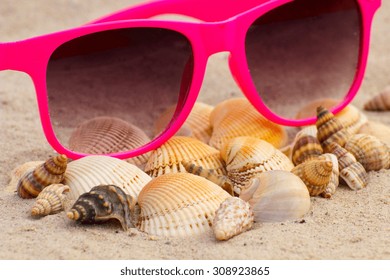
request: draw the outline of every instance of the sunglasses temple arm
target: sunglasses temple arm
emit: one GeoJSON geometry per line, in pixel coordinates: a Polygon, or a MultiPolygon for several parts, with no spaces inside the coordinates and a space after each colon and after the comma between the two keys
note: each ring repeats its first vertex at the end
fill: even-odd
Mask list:
{"type": "Polygon", "coordinates": [[[10,64],[10,59],[11,55],[9,51],[9,43],[0,43],[0,71],[5,70],[9,70],[12,68],[10,64]]]}

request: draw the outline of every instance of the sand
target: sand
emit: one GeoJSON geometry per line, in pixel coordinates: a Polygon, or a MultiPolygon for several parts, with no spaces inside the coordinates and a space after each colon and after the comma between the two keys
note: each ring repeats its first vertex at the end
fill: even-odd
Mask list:
{"type": "MultiPolygon", "coordinates": [[[[7,71],[0,73],[0,116],[1,124],[0,153],[0,259],[390,259],[389,191],[390,171],[370,172],[368,187],[357,192],[341,186],[331,200],[313,197],[310,212],[301,220],[281,223],[255,224],[254,229],[225,242],[217,242],[211,232],[202,236],[184,239],[176,238],[153,238],[134,230],[124,232],[118,223],[113,222],[102,225],[79,226],[67,219],[63,213],[36,220],[31,218],[29,214],[33,201],[20,199],[15,193],[7,188],[10,171],[18,165],[28,161],[45,159],[55,153],[45,140],[40,124],[33,83],[26,74],[7,71]]],[[[73,27],[120,8],[139,1],[124,0],[112,1],[78,0],[68,1],[62,0],[58,1],[40,0],[34,1],[22,0],[16,1],[2,0],[0,7],[0,41],[12,41],[73,27]]],[[[372,37],[372,48],[365,79],[358,95],[353,104],[359,108],[371,96],[377,93],[390,83],[390,1],[383,1],[383,6],[375,18],[372,37]]],[[[203,100],[215,103],[229,96],[240,96],[240,92],[229,74],[226,61],[227,53],[211,57],[201,94],[203,100]]],[[[370,120],[380,121],[390,125],[390,112],[378,113],[366,113],[370,120]]]]}

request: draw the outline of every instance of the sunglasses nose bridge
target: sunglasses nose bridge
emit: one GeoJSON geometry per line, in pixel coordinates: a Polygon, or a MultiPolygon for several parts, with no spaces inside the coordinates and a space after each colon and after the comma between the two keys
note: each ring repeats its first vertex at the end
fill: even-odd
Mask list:
{"type": "Polygon", "coordinates": [[[212,23],[208,23],[203,26],[202,34],[203,40],[205,47],[206,52],[208,56],[221,52],[230,52],[233,48],[234,41],[235,35],[235,24],[231,21],[223,21],[225,22],[212,23]]]}

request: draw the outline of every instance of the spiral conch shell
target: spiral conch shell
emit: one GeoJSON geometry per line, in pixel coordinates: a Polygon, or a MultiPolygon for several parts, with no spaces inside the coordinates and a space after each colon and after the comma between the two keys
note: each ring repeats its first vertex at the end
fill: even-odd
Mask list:
{"type": "Polygon", "coordinates": [[[145,172],[152,177],[157,177],[161,175],[169,173],[186,172],[186,170],[182,163],[184,161],[193,163],[198,166],[201,166],[206,169],[214,169],[218,175],[223,175],[226,173],[223,161],[222,160],[219,151],[212,147],[196,139],[183,136],[174,136],[165,143],[162,146],[151,152],[150,157],[145,167],[145,172]]]}
{"type": "Polygon", "coordinates": [[[67,202],[71,202],[67,198],[65,194],[70,190],[68,186],[61,184],[52,184],[42,190],[42,192],[38,195],[35,203],[31,211],[31,216],[44,216],[58,213],[64,210],[67,202]]]}
{"type": "Polygon", "coordinates": [[[133,227],[130,214],[135,202],[130,195],[128,195],[120,188],[114,185],[100,185],[94,187],[87,193],[82,194],[67,213],[67,218],[83,223],[97,223],[106,221],[111,219],[115,219],[119,221],[125,231],[133,227]]]}
{"type": "Polygon", "coordinates": [[[152,235],[161,236],[189,236],[203,233],[211,231],[212,223],[214,218],[215,212],[223,201],[231,196],[215,184],[201,177],[187,173],[170,173],[155,178],[144,187],[139,194],[138,201],[140,212],[134,214],[137,221],[137,226],[140,230],[152,235]]]}
{"type": "Polygon", "coordinates": [[[38,166],[44,163],[44,161],[30,161],[22,164],[16,167],[11,171],[10,176],[10,180],[8,185],[6,189],[10,192],[14,192],[20,179],[28,173],[32,171],[38,166]]]}
{"type": "Polygon", "coordinates": [[[390,110],[390,87],[387,87],[384,91],[367,101],[364,105],[364,109],[370,111],[385,111],[390,110]]]}
{"type": "Polygon", "coordinates": [[[375,137],[370,135],[364,134],[356,134],[349,139],[344,148],[348,151],[353,154],[357,161],[362,164],[366,171],[377,171],[383,169],[388,169],[390,166],[390,151],[387,145],[375,137]]]}
{"type": "Polygon", "coordinates": [[[240,195],[241,188],[253,177],[262,172],[273,170],[285,170],[290,171],[294,166],[287,156],[267,142],[263,140],[251,137],[238,137],[229,141],[221,150],[221,155],[226,164],[227,173],[227,177],[232,181],[235,193],[240,195]]]}
{"type": "Polygon", "coordinates": [[[390,146],[390,126],[387,125],[383,123],[373,121],[369,121],[362,126],[361,126],[358,132],[356,133],[361,134],[366,134],[371,135],[377,138],[381,141],[385,143],[389,148],[390,146]]]}
{"type": "MultiPolygon", "coordinates": [[[[142,146],[150,141],[149,137],[139,128],[121,119],[112,117],[108,117],[97,117],[86,121],[82,123],[73,131],[69,141],[69,148],[74,151],[87,154],[96,155],[101,155],[131,150],[142,146]]],[[[146,162],[148,157],[147,154],[143,154],[143,155],[129,159],[127,161],[140,167],[142,167],[146,162]]]]}
{"type": "Polygon", "coordinates": [[[217,240],[227,240],[252,228],[254,220],[254,215],[250,207],[249,203],[244,201],[237,197],[230,197],[225,200],[216,211],[212,227],[217,240]]]}
{"type": "Polygon", "coordinates": [[[71,190],[69,196],[72,199],[77,199],[82,194],[91,190],[94,186],[101,185],[115,185],[120,188],[126,193],[136,198],[138,195],[142,187],[148,183],[151,179],[146,173],[136,166],[118,159],[106,156],[88,156],[83,158],[73,161],[68,164],[68,168],[65,174],[64,184],[68,185],[71,190]]]}
{"type": "Polygon", "coordinates": [[[50,158],[42,164],[38,166],[33,170],[25,174],[20,179],[17,185],[17,191],[18,195],[22,198],[32,198],[37,197],[42,190],[49,185],[53,184],[57,184],[64,180],[64,175],[65,171],[67,168],[67,157],[64,155],[58,155],[50,158]]]}
{"type": "Polygon", "coordinates": [[[303,181],[297,176],[290,172],[279,170],[273,170],[262,173],[251,179],[243,189],[240,195],[240,198],[249,203],[254,214],[254,222],[281,222],[289,220],[295,220],[303,217],[310,210],[310,196],[307,188],[303,181]]]}
{"type": "Polygon", "coordinates": [[[292,151],[292,161],[294,165],[298,165],[306,161],[306,160],[310,160],[316,158],[322,154],[323,154],[323,150],[321,145],[317,137],[317,128],[314,126],[309,126],[304,128],[296,134],[295,140],[292,145],[293,146],[292,151]]]}
{"type": "Polygon", "coordinates": [[[288,138],[285,129],[281,126],[269,121],[264,117],[251,105],[247,99],[243,98],[234,98],[224,101],[216,106],[210,116],[210,122],[213,129],[209,144],[215,148],[220,149],[231,139],[242,136],[250,136],[265,140],[277,148],[283,147],[287,142],[288,138]]]}
{"type": "Polygon", "coordinates": [[[340,173],[339,170],[339,166],[337,157],[333,154],[329,153],[324,154],[317,158],[320,159],[327,159],[327,160],[332,162],[332,174],[330,180],[325,189],[321,194],[321,196],[328,199],[332,197],[336,191],[336,190],[339,185],[339,177],[340,173]]]}

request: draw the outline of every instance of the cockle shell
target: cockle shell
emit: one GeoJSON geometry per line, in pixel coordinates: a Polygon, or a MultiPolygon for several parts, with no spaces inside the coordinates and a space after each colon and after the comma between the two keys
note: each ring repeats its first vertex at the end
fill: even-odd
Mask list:
{"type": "Polygon", "coordinates": [[[64,193],[66,193],[70,190],[69,186],[61,184],[52,184],[43,189],[41,193],[37,196],[36,201],[31,211],[31,216],[44,216],[58,213],[64,210],[66,204],[69,200],[64,193]]]}
{"type": "Polygon", "coordinates": [[[24,174],[18,182],[17,187],[17,191],[18,195],[22,198],[32,198],[37,197],[42,190],[49,185],[54,184],[60,183],[64,178],[64,174],[67,167],[67,157],[64,155],[58,155],[48,159],[42,164],[38,166],[30,172],[24,174]]]}
{"type": "Polygon", "coordinates": [[[94,186],[101,185],[115,185],[121,188],[126,193],[136,198],[142,187],[152,179],[138,167],[122,160],[106,156],[88,156],[83,158],[73,161],[68,164],[68,168],[65,174],[64,184],[68,185],[71,190],[69,196],[72,199],[77,199],[82,194],[91,190],[94,186]]]}
{"type": "Polygon", "coordinates": [[[326,159],[332,162],[332,174],[330,180],[323,193],[321,193],[321,196],[325,198],[331,198],[334,194],[339,184],[339,174],[340,174],[339,170],[339,166],[337,157],[333,154],[329,153],[324,154],[317,158],[320,159],[326,159]]]}
{"type": "Polygon", "coordinates": [[[340,176],[345,182],[352,190],[359,190],[367,186],[368,180],[368,175],[366,171],[362,165],[358,162],[357,162],[355,157],[349,152],[338,144],[336,143],[331,143],[329,146],[330,152],[335,155],[338,159],[339,166],[340,176]]]}
{"type": "Polygon", "coordinates": [[[130,214],[135,202],[130,195],[128,195],[120,188],[114,185],[101,185],[93,187],[88,193],[82,194],[67,213],[67,217],[72,220],[78,221],[82,223],[97,223],[106,221],[112,219],[118,220],[125,231],[133,227],[130,214]]]}
{"type": "Polygon", "coordinates": [[[302,218],[310,209],[310,196],[307,188],[303,181],[297,176],[290,172],[279,170],[273,170],[262,173],[251,179],[243,189],[240,195],[240,198],[249,203],[254,214],[254,218],[255,222],[281,222],[289,220],[294,220],[302,218]]]}
{"type": "Polygon", "coordinates": [[[384,91],[373,97],[364,104],[364,109],[370,111],[385,111],[390,110],[390,87],[387,87],[384,91]]]}
{"type": "Polygon", "coordinates": [[[373,136],[365,134],[356,134],[349,139],[344,148],[348,151],[353,154],[357,161],[362,164],[366,171],[377,171],[383,169],[388,169],[390,166],[390,157],[389,150],[388,146],[377,138],[373,136]]]}
{"type": "Polygon", "coordinates": [[[359,131],[356,133],[361,134],[366,134],[374,136],[383,142],[389,147],[390,147],[390,126],[384,124],[379,122],[372,121],[368,121],[367,123],[360,127],[359,131]]]}
{"type": "Polygon", "coordinates": [[[12,192],[13,192],[17,189],[17,185],[20,179],[26,174],[30,172],[36,168],[38,166],[44,163],[44,161],[29,161],[18,166],[13,169],[10,174],[10,179],[9,183],[7,187],[7,191],[12,192]]]}
{"type": "Polygon", "coordinates": [[[292,161],[294,165],[298,165],[306,161],[317,157],[324,153],[321,145],[317,137],[317,128],[314,126],[309,126],[304,128],[296,134],[296,136],[292,145],[293,146],[292,151],[292,161]]]}
{"type": "Polygon", "coordinates": [[[220,207],[216,211],[212,227],[217,240],[227,240],[239,234],[251,229],[253,225],[254,219],[254,214],[250,208],[250,204],[241,199],[237,197],[230,197],[221,203],[220,207]]]}
{"type": "MultiPolygon", "coordinates": [[[[69,140],[69,148],[74,151],[81,153],[93,155],[101,155],[114,153],[132,150],[140,147],[150,142],[150,138],[139,128],[121,119],[117,118],[104,116],[105,117],[97,117],[86,121],[80,124],[72,133],[69,140]]],[[[129,159],[127,161],[140,167],[142,167],[146,162],[148,157],[147,154],[143,154],[143,155],[129,159]]]]}
{"type": "Polygon", "coordinates": [[[345,129],[341,123],[331,112],[321,106],[317,108],[317,119],[316,123],[317,129],[317,137],[321,144],[325,152],[329,152],[328,146],[333,142],[337,143],[341,146],[344,146],[347,140],[350,138],[351,134],[345,129]]]}
{"type": "Polygon", "coordinates": [[[287,156],[270,144],[263,140],[251,137],[238,137],[229,141],[221,150],[221,155],[226,164],[227,176],[233,183],[234,191],[236,194],[240,194],[241,188],[253,177],[262,172],[272,170],[285,170],[290,171],[294,166],[287,156]]]}
{"type": "Polygon", "coordinates": [[[209,144],[215,148],[220,149],[231,139],[241,136],[250,136],[265,140],[273,145],[277,148],[281,148],[287,144],[288,138],[286,131],[283,127],[268,120],[264,117],[251,105],[247,99],[243,98],[234,98],[225,101],[217,105],[210,116],[210,122],[213,129],[209,144]]]}
{"type": "Polygon", "coordinates": [[[170,173],[187,172],[182,164],[183,161],[188,161],[206,169],[214,169],[219,175],[223,175],[226,173],[223,161],[222,160],[219,151],[212,147],[194,138],[179,136],[174,136],[165,143],[162,146],[151,152],[150,157],[145,167],[145,172],[152,177],[157,177],[163,174],[170,173]]]}
{"type": "Polygon", "coordinates": [[[187,173],[170,173],[155,178],[144,187],[139,194],[138,201],[140,212],[137,221],[137,226],[140,230],[152,235],[161,236],[189,236],[206,232],[211,231],[212,223],[214,218],[215,212],[223,201],[231,196],[218,186],[207,179],[187,173]]]}
{"type": "Polygon", "coordinates": [[[323,158],[321,159],[313,159],[300,164],[293,168],[291,172],[301,178],[307,187],[310,195],[313,196],[317,196],[324,192],[331,179],[333,169],[333,165],[332,161],[323,158]]]}

